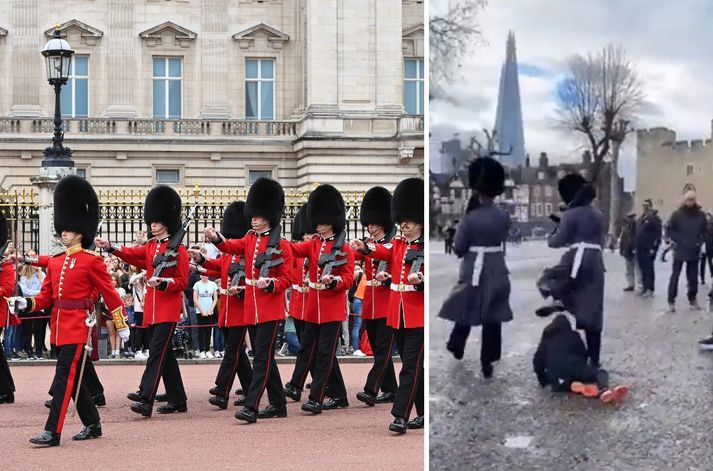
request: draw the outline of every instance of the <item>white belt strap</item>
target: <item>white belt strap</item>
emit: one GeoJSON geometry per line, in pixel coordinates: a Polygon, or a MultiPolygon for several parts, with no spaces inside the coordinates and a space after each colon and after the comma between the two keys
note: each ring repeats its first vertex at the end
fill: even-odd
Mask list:
{"type": "Polygon", "coordinates": [[[403,292],[413,292],[417,291],[416,287],[413,285],[401,283],[399,284],[391,283],[390,287],[392,291],[403,292]]]}
{"type": "Polygon", "coordinates": [[[485,253],[493,253],[502,252],[503,250],[502,246],[471,246],[469,249],[470,252],[476,253],[472,276],[472,286],[479,286],[479,284],[483,266],[485,253]]]}
{"type": "Polygon", "coordinates": [[[576,251],[570,275],[572,279],[576,278],[582,262],[585,249],[589,249],[601,251],[601,246],[598,244],[583,242],[579,242],[574,244],[570,245],[570,249],[575,249],[576,251]]]}
{"type": "Polygon", "coordinates": [[[245,284],[248,286],[257,286],[257,280],[247,279],[246,277],[245,282],[245,284]]]}
{"type": "Polygon", "coordinates": [[[296,292],[303,293],[303,289],[302,286],[295,284],[293,284],[292,287],[296,292]]]}
{"type": "Polygon", "coordinates": [[[321,283],[315,283],[310,281],[309,283],[309,287],[312,289],[321,290],[326,289],[326,285],[325,285],[321,283]]]}

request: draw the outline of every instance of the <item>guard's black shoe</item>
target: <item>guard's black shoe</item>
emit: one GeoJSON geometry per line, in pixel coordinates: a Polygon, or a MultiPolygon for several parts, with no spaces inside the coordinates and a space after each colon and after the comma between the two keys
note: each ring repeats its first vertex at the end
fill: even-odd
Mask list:
{"type": "Polygon", "coordinates": [[[158,394],[157,396],[156,394],[155,401],[158,402],[167,402],[169,401],[168,396],[167,394],[158,394]]]}
{"type": "Polygon", "coordinates": [[[224,392],[220,389],[217,387],[213,387],[209,390],[209,394],[213,395],[214,396],[218,396],[222,397],[224,396],[224,392]]]}
{"type": "Polygon", "coordinates": [[[333,410],[339,408],[344,408],[349,407],[349,403],[347,397],[343,397],[339,398],[331,398],[321,406],[323,410],[333,410]]]}
{"type": "Polygon", "coordinates": [[[244,406],[246,402],[246,400],[245,396],[243,396],[234,401],[234,406],[244,406]]]}
{"type": "Polygon", "coordinates": [[[492,363],[481,363],[481,367],[483,375],[486,378],[491,378],[493,374],[493,368],[492,363]]]}
{"type": "Polygon", "coordinates": [[[376,398],[376,403],[378,404],[393,403],[395,399],[395,393],[391,392],[385,392],[376,398]]]}
{"type": "Polygon", "coordinates": [[[227,409],[228,404],[228,400],[220,396],[214,396],[216,395],[209,397],[209,403],[220,408],[221,409],[227,409]]]}
{"type": "Polygon", "coordinates": [[[256,417],[260,419],[277,418],[282,418],[287,417],[287,409],[286,405],[279,407],[270,404],[264,409],[259,411],[256,417]]]}
{"type": "Polygon", "coordinates": [[[95,406],[98,407],[106,406],[106,401],[105,397],[103,393],[101,393],[96,395],[92,397],[95,406]]]}
{"type": "Polygon", "coordinates": [[[102,435],[102,431],[100,423],[96,423],[85,427],[83,429],[80,433],[72,437],[72,440],[78,441],[101,437],[102,435]]]}
{"type": "Polygon", "coordinates": [[[293,385],[291,383],[287,383],[285,386],[284,391],[285,395],[289,398],[297,402],[299,402],[301,398],[301,391],[298,389],[293,385]]]}
{"type": "Polygon", "coordinates": [[[455,359],[460,360],[463,358],[464,354],[464,345],[456,345],[456,343],[450,340],[449,340],[446,345],[446,349],[450,352],[451,352],[455,359]]]}
{"type": "Polygon", "coordinates": [[[14,403],[14,393],[10,393],[8,394],[0,395],[0,404],[7,403],[14,403]]]}
{"type": "Polygon", "coordinates": [[[424,416],[421,415],[410,421],[409,421],[407,425],[409,429],[420,429],[424,428],[424,416]]]}
{"type": "Polygon", "coordinates": [[[156,412],[163,414],[167,414],[179,412],[180,413],[187,412],[187,406],[186,402],[172,403],[174,402],[167,402],[167,403],[158,408],[156,412]]]}
{"type": "Polygon", "coordinates": [[[44,446],[59,446],[60,442],[60,434],[55,433],[48,431],[44,431],[41,435],[28,439],[31,443],[44,446]]]}
{"type": "Polygon", "coordinates": [[[301,407],[302,411],[310,412],[314,414],[319,414],[321,413],[323,408],[322,406],[323,405],[318,402],[311,399],[304,403],[301,407]]]}
{"type": "Polygon", "coordinates": [[[357,393],[356,398],[360,401],[370,406],[374,406],[376,403],[377,397],[370,393],[365,391],[364,391],[357,393]]]}
{"type": "Polygon", "coordinates": [[[44,401],[44,406],[49,409],[51,409],[52,403],[52,399],[51,399],[44,401]]]}
{"type": "Polygon", "coordinates": [[[235,416],[236,419],[244,421],[248,423],[255,423],[258,417],[255,411],[245,406],[242,410],[236,411],[235,416]]]}
{"type": "Polygon", "coordinates": [[[131,410],[136,413],[149,418],[152,416],[153,404],[148,402],[140,401],[141,402],[136,402],[131,405],[131,410]]]}
{"type": "Polygon", "coordinates": [[[389,425],[389,430],[399,434],[403,434],[407,431],[408,423],[406,419],[398,417],[389,425]]]}
{"type": "Polygon", "coordinates": [[[141,394],[141,391],[135,391],[137,392],[132,392],[127,394],[127,398],[132,401],[137,402],[141,402],[145,400],[141,394]]]}
{"type": "Polygon", "coordinates": [[[237,390],[236,388],[235,394],[239,396],[244,395],[244,393],[243,389],[239,388],[237,390]]]}

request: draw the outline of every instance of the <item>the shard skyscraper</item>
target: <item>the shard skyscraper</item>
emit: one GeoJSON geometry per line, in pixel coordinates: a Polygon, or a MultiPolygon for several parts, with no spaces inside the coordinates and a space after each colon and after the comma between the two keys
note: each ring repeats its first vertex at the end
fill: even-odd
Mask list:
{"type": "Polygon", "coordinates": [[[503,165],[514,167],[525,165],[526,158],[524,140],[523,122],[519,86],[515,39],[514,33],[510,31],[508,35],[507,44],[506,60],[502,67],[496,116],[495,127],[496,150],[500,153],[508,153],[499,157],[503,165]]]}

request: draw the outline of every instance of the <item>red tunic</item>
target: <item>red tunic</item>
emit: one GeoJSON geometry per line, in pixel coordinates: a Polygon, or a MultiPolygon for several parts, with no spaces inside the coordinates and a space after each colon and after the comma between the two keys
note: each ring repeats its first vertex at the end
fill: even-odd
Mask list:
{"type": "MultiPolygon", "coordinates": [[[[387,320],[387,324],[395,329],[401,328],[401,318],[400,313],[403,308],[404,317],[403,328],[419,328],[424,327],[424,290],[417,290],[407,279],[411,269],[411,263],[404,263],[404,257],[409,247],[417,251],[420,238],[409,243],[406,239],[400,236],[395,236],[389,244],[368,244],[373,251],[369,254],[372,258],[389,261],[391,272],[391,292],[387,320]]],[[[425,262],[420,273],[425,273],[425,262]]]]}
{"type": "MultiPolygon", "coordinates": [[[[223,254],[218,259],[205,259],[202,265],[207,271],[206,274],[212,277],[220,277],[220,287],[221,291],[218,324],[219,327],[232,327],[245,326],[246,324],[244,317],[244,297],[240,298],[235,295],[229,295],[225,293],[231,282],[228,273],[231,263],[239,263],[242,258],[238,255],[223,254]]],[[[244,281],[239,285],[245,287],[244,281]]]]}
{"type": "Polygon", "coordinates": [[[306,259],[302,257],[293,257],[293,278],[292,293],[290,299],[289,314],[295,319],[304,320],[305,314],[307,294],[309,290],[309,285],[304,283],[304,279],[308,276],[308,270],[305,266],[304,262],[306,259]]]}
{"type": "Polygon", "coordinates": [[[245,301],[245,324],[252,325],[283,319],[285,315],[285,291],[292,285],[292,252],[288,241],[281,239],[277,248],[282,251],[282,256],[273,256],[273,260],[282,257],[283,263],[276,267],[270,268],[267,277],[274,281],[274,291],[269,293],[257,287],[256,283],[260,276],[260,268],[256,267],[254,263],[256,256],[266,250],[270,231],[259,234],[252,229],[241,239],[230,239],[219,243],[215,246],[222,252],[230,254],[244,255],[245,259],[246,284],[245,301]]]}
{"type": "MultiPolygon", "coordinates": [[[[0,272],[0,298],[13,297],[15,285],[15,269],[13,264],[9,261],[4,261],[0,266],[1,271],[0,272]]],[[[9,318],[8,303],[2,298],[2,305],[0,305],[0,328],[5,328],[8,326],[9,318]]]]}
{"type": "Polygon", "coordinates": [[[382,282],[374,279],[378,272],[379,260],[374,259],[370,256],[355,252],[355,260],[363,260],[364,272],[366,284],[362,310],[362,318],[365,320],[370,320],[386,318],[390,300],[390,285],[383,286],[382,282]]]}
{"type": "MultiPolygon", "coordinates": [[[[31,267],[32,266],[38,267],[46,269],[52,257],[45,255],[37,255],[37,261],[30,263],[31,267]]],[[[89,297],[95,304],[99,297],[98,289],[97,291],[96,286],[89,297]]],[[[56,308],[54,307],[51,309],[55,310],[56,308]]]]}
{"type": "Polygon", "coordinates": [[[123,303],[116,291],[112,286],[111,278],[101,257],[95,253],[82,249],[81,245],[77,244],[69,249],[50,258],[47,264],[47,272],[39,294],[30,300],[29,312],[37,311],[53,306],[50,325],[51,333],[50,342],[57,345],[84,344],[87,340],[88,329],[85,323],[87,309],[93,310],[93,302],[91,298],[96,289],[103,297],[112,314],[117,311],[124,315],[123,303]]]}
{"type": "MultiPolygon", "coordinates": [[[[161,278],[173,278],[174,282],[167,284],[167,288],[162,291],[146,285],[146,291],[144,301],[144,317],[143,325],[148,326],[159,323],[178,322],[182,312],[182,293],[187,285],[189,266],[186,248],[181,244],[177,251],[177,265],[161,272],[161,278]]],[[[155,238],[150,239],[146,244],[135,247],[122,247],[114,251],[113,254],[130,264],[147,271],[146,278],[147,282],[153,275],[154,269],[152,264],[155,256],[166,251],[169,241],[169,236],[159,241],[155,238]]]]}
{"type": "Polygon", "coordinates": [[[318,265],[318,261],[321,254],[330,252],[332,248],[334,237],[325,239],[315,234],[311,240],[292,244],[293,252],[296,257],[303,257],[309,259],[309,278],[310,288],[308,294],[304,321],[320,324],[337,321],[342,322],[348,318],[348,292],[354,281],[354,253],[346,243],[342,246],[341,251],[345,253],[347,263],[334,268],[332,273],[337,281],[336,288],[328,289],[321,284],[322,270],[318,265]]]}

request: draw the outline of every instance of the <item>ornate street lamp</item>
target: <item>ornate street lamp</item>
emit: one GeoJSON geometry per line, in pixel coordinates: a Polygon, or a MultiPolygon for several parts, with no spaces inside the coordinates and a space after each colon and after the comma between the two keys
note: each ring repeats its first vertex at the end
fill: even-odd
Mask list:
{"type": "Polygon", "coordinates": [[[72,151],[62,145],[63,137],[60,104],[60,96],[61,88],[68,80],[72,58],[74,52],[68,42],[61,38],[58,24],[52,37],[46,44],[42,52],[46,62],[46,70],[48,82],[54,86],[55,95],[54,134],[52,146],[47,147],[44,151],[45,158],[42,162],[42,167],[74,167],[74,163],[71,158],[72,151]]]}

